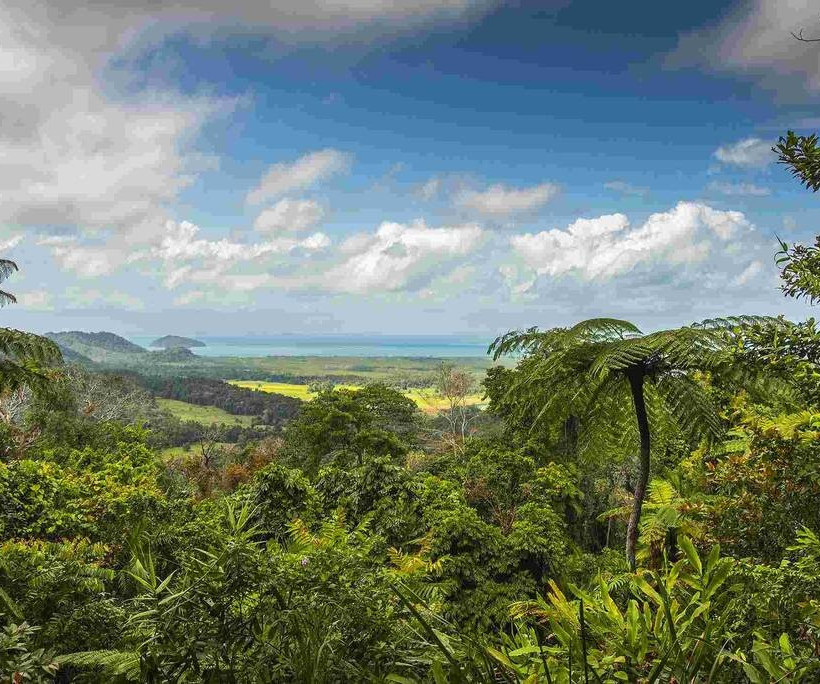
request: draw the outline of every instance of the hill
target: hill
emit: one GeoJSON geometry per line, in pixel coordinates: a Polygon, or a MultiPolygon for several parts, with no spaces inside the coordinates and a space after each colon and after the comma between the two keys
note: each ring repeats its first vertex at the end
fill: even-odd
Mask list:
{"type": "Polygon", "coordinates": [[[180,348],[185,348],[206,347],[205,343],[195,339],[180,336],[170,335],[166,335],[152,342],[150,345],[153,348],[173,349],[180,348]]]}
{"type": "Polygon", "coordinates": [[[111,361],[138,354],[148,354],[147,350],[135,344],[120,336],[110,332],[99,332],[93,333],[78,331],[64,331],[66,332],[46,333],[46,337],[54,341],[62,348],[98,363],[111,361]]]}
{"type": "Polygon", "coordinates": [[[58,342],[57,344],[63,357],[63,361],[67,364],[75,364],[83,366],[91,366],[95,365],[91,359],[69,347],[58,342]]]}

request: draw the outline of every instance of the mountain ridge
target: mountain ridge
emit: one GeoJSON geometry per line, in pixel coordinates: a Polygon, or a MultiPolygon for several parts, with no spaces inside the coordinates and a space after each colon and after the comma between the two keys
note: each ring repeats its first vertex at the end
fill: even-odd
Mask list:
{"type": "MultiPolygon", "coordinates": [[[[149,354],[148,350],[131,342],[122,336],[106,331],[92,332],[76,331],[47,332],[44,336],[55,342],[64,350],[70,350],[69,356],[77,355],[93,362],[104,362],[111,359],[120,358],[124,355],[149,354]]],[[[79,361],[76,357],[74,360],[79,361]]]]}

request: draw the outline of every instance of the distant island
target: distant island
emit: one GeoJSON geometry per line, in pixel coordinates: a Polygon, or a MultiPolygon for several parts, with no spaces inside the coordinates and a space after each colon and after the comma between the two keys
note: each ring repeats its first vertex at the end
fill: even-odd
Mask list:
{"type": "Polygon", "coordinates": [[[149,346],[153,348],[172,349],[186,348],[187,349],[197,347],[206,347],[205,343],[195,339],[179,336],[171,335],[167,335],[154,341],[149,346]]]}

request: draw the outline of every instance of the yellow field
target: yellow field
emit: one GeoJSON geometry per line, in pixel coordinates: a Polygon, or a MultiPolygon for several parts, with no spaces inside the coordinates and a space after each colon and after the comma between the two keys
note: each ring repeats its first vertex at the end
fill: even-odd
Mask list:
{"type": "MultiPolygon", "coordinates": [[[[310,392],[307,384],[296,384],[275,382],[255,381],[228,380],[230,384],[240,387],[255,390],[271,393],[276,393],[306,401],[315,398],[316,393],[310,392]]],[[[362,388],[359,386],[351,385],[334,385],[338,389],[344,389],[357,390],[362,388]]]]}
{"type": "MultiPolygon", "coordinates": [[[[313,399],[317,395],[308,390],[308,385],[276,382],[230,380],[229,383],[236,386],[265,392],[276,393],[306,401],[313,399]]],[[[446,407],[446,401],[436,396],[435,390],[431,388],[416,389],[408,389],[404,394],[413,401],[423,410],[427,412],[434,412],[446,407]]],[[[472,394],[467,399],[468,405],[482,405],[482,394],[472,394]]],[[[361,386],[349,385],[336,385],[335,389],[342,389],[359,390],[361,386]]]]}

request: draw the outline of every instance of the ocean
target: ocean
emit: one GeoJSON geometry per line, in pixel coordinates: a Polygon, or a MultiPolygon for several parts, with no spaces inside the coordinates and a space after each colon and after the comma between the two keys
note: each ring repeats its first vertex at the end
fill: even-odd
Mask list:
{"type": "MultiPolygon", "coordinates": [[[[432,358],[485,357],[490,341],[476,338],[407,336],[320,336],[282,335],[281,336],[247,337],[194,336],[207,346],[190,349],[195,355],[210,357],[228,356],[237,357],[302,356],[389,357],[423,357],[432,358]]],[[[161,335],[129,336],[130,341],[146,348],[161,335]]]]}

